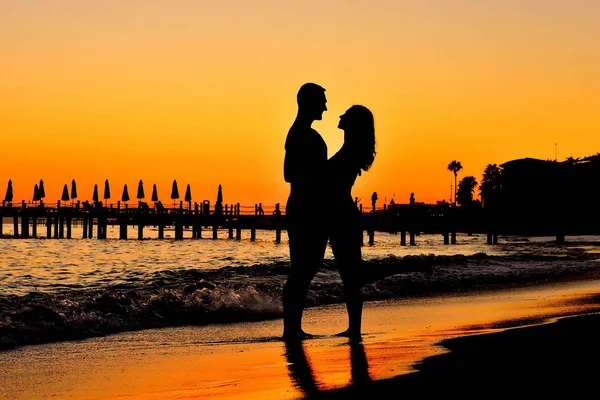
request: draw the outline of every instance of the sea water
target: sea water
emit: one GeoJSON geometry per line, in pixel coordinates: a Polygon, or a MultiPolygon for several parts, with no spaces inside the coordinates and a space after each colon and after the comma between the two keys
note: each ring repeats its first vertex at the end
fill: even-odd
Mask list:
{"type": "MultiPolygon", "coordinates": [[[[82,227],[73,227],[71,239],[13,239],[11,223],[3,226],[4,239],[0,239],[0,349],[23,344],[82,338],[114,332],[154,327],[261,320],[281,317],[281,292],[290,267],[286,232],[282,232],[280,244],[275,242],[275,231],[256,231],[256,240],[250,240],[250,231],[243,231],[241,239],[228,239],[228,230],[218,230],[216,240],[205,230],[203,239],[191,239],[191,231],[185,231],[183,240],[173,240],[174,233],[166,230],[164,239],[157,239],[157,230],[146,226],[144,239],[119,240],[119,226],[108,227],[107,239],[82,239],[82,227]]],[[[524,237],[500,236],[498,244],[488,245],[486,235],[457,234],[457,244],[445,244],[441,234],[420,234],[415,239],[415,245],[400,246],[400,235],[376,232],[373,245],[369,245],[366,235],[361,270],[365,300],[378,300],[491,288],[593,273],[599,270],[600,236],[567,236],[565,245],[557,245],[554,237],[524,237]]],[[[342,302],[342,286],[332,252],[328,247],[325,262],[312,283],[307,302],[308,307],[342,302]]],[[[137,230],[131,226],[128,238],[137,237],[137,230]]]]}

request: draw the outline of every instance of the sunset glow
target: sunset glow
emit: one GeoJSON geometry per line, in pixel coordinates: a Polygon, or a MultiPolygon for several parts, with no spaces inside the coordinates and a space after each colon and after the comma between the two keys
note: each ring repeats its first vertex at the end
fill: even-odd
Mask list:
{"type": "Polygon", "coordinates": [[[172,180],[177,180],[182,198],[187,184],[191,185],[193,201],[216,200],[218,184],[222,184],[225,203],[285,205],[289,188],[283,179],[284,140],[296,112],[295,94],[300,85],[311,80],[327,88],[328,110],[314,125],[328,144],[330,157],[341,145],[342,133],[337,127],[339,116],[354,103],[368,106],[375,115],[378,154],[371,170],[358,178],[353,193],[365,205],[374,190],[382,200],[405,204],[413,191],[418,202],[448,201],[454,178],[446,166],[454,159],[462,163],[459,179],[470,174],[479,181],[486,165],[526,157],[545,159],[588,156],[600,152],[600,50],[598,46],[600,1],[450,1],[346,0],[287,2],[273,0],[181,1],[32,1],[7,0],[0,2],[0,198],[4,196],[8,179],[12,179],[15,200],[31,200],[35,184],[44,179],[47,203],[59,200],[64,185],[76,179],[80,200],[91,200],[94,185],[110,180],[113,202],[119,201],[124,183],[133,199],[138,180],[144,180],[147,202],[155,183],[161,200],[168,204],[172,180]]]}

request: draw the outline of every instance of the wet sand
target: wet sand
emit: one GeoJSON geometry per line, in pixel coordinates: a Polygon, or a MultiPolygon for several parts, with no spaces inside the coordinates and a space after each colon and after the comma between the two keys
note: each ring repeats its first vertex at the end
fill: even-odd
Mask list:
{"type": "Polygon", "coordinates": [[[346,327],[345,309],[339,305],[306,310],[305,330],[318,336],[313,339],[287,344],[280,340],[281,320],[239,324],[157,329],[119,334],[79,341],[31,346],[0,352],[0,399],[202,399],[207,398],[238,399],[355,398],[410,398],[442,394],[481,398],[499,395],[582,393],[593,385],[600,346],[597,342],[600,331],[599,301],[600,281],[581,281],[526,288],[515,288],[492,292],[395,301],[374,302],[365,304],[362,342],[356,343],[333,335],[346,327]]]}

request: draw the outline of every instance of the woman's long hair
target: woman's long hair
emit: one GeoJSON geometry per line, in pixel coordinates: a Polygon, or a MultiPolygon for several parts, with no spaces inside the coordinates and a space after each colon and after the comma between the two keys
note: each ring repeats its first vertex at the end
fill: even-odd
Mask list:
{"type": "Polygon", "coordinates": [[[374,117],[370,110],[364,106],[360,105],[354,105],[346,111],[346,116],[348,120],[349,135],[347,137],[348,145],[355,153],[359,168],[363,171],[369,170],[374,161],[376,153],[375,148],[375,138],[374,117]]]}

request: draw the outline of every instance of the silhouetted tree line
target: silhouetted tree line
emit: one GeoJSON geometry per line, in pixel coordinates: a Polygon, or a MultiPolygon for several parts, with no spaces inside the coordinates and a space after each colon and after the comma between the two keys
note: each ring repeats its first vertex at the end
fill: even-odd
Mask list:
{"type": "Polygon", "coordinates": [[[479,184],[473,176],[464,176],[458,184],[455,197],[456,203],[462,208],[482,208],[494,214],[498,222],[507,226],[530,226],[548,230],[569,231],[569,229],[582,233],[600,222],[600,209],[597,204],[597,190],[594,185],[600,178],[600,153],[582,158],[570,157],[563,161],[526,158],[509,161],[500,165],[490,164],[486,166],[479,184]],[[478,185],[481,202],[473,199],[478,185]]]}

